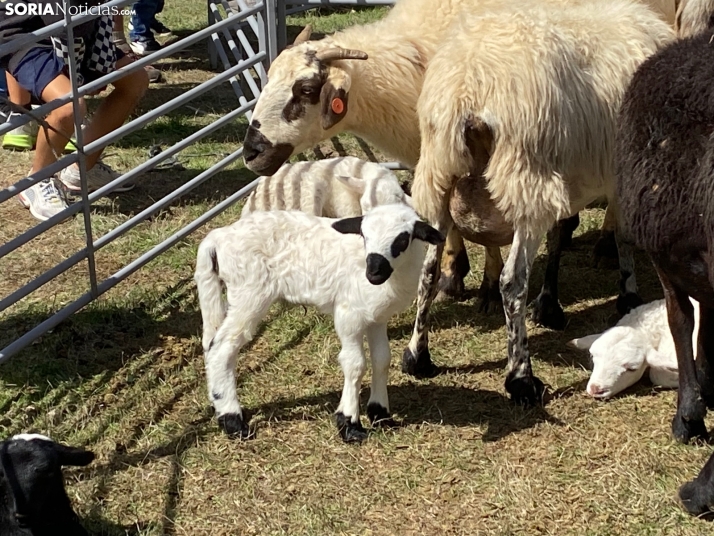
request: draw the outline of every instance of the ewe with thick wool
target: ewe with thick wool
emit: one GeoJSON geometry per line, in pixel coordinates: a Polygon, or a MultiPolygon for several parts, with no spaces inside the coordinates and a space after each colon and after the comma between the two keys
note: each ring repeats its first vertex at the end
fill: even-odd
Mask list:
{"type": "MultiPolygon", "coordinates": [[[[714,86],[714,32],[710,29],[696,37],[682,40],[668,47],[645,62],[635,74],[623,102],[616,148],[618,191],[624,236],[646,251],[652,260],[664,290],[669,323],[676,349],[679,373],[679,387],[677,411],[672,423],[672,432],[679,441],[688,442],[692,437],[708,437],[704,419],[708,408],[714,408],[714,86]],[[692,339],[694,332],[694,313],[690,297],[700,303],[700,324],[697,339],[697,355],[695,363],[692,339]]],[[[680,491],[682,502],[689,511],[698,515],[714,508],[714,456],[696,480],[684,486],[680,491]]]]}
{"type": "Polygon", "coordinates": [[[390,204],[402,204],[411,205],[411,200],[401,187],[395,174],[381,165],[354,157],[340,157],[322,160],[301,162],[283,165],[274,175],[260,178],[258,185],[248,198],[242,212],[242,217],[254,211],[279,210],[297,210],[318,216],[337,218],[360,216],[375,206],[390,204]]]}
{"type": "MultiPolygon", "coordinates": [[[[671,29],[645,6],[618,0],[593,3],[549,2],[516,9],[506,7],[480,10],[478,14],[464,14],[430,63],[418,105],[422,145],[412,190],[412,200],[418,212],[444,233],[454,225],[467,234],[471,220],[449,210],[449,201],[469,175],[484,177],[488,193],[514,230],[513,244],[500,281],[508,334],[508,372],[505,387],[516,401],[534,404],[542,399],[543,383],[533,375],[529,356],[525,312],[529,275],[540,241],[558,220],[571,216],[602,195],[614,202],[613,151],[617,111],[630,78],[639,64],[674,37],[671,29]]],[[[429,249],[417,301],[427,306],[434,296],[442,247],[429,249]]],[[[620,268],[626,280],[621,297],[636,302],[631,250],[620,248],[620,268]]],[[[413,340],[406,351],[413,360],[430,362],[426,338],[413,340]]],[[[426,324],[427,315],[417,318],[417,326],[426,324]]]]}
{"type": "Polygon", "coordinates": [[[388,320],[408,307],[414,299],[425,253],[425,243],[442,244],[445,237],[418,218],[414,210],[403,204],[377,206],[362,216],[338,220],[318,217],[295,211],[253,212],[227,227],[211,231],[199,246],[195,276],[203,321],[203,339],[209,395],[223,430],[230,435],[249,436],[249,429],[236,395],[235,372],[236,353],[250,340],[272,304],[278,300],[315,307],[323,313],[332,315],[342,347],[338,358],[345,376],[343,394],[335,416],[344,441],[360,441],[366,438],[366,432],[360,423],[359,392],[365,369],[364,340],[366,335],[372,364],[372,383],[367,412],[372,424],[389,420],[387,388],[390,355],[387,327],[388,320]]]}
{"type": "MultiPolygon", "coordinates": [[[[678,386],[678,368],[675,348],[667,317],[667,310],[664,300],[658,300],[638,307],[626,315],[613,327],[599,334],[590,335],[571,340],[568,345],[581,350],[589,350],[593,364],[593,370],[585,391],[591,396],[600,399],[608,399],[634,384],[649,370],[649,377],[653,385],[674,388],[678,386]]],[[[699,320],[699,304],[691,299],[695,314],[695,334],[698,330],[699,320]]],[[[696,344],[696,338],[692,341],[696,344]]]]}
{"type": "Polygon", "coordinates": [[[33,434],[20,434],[0,443],[0,536],[87,536],[87,532],[81,525],[78,517],[73,510],[66,492],[61,467],[66,466],[86,466],[95,458],[92,452],[59,444],[44,436],[33,434]]]}

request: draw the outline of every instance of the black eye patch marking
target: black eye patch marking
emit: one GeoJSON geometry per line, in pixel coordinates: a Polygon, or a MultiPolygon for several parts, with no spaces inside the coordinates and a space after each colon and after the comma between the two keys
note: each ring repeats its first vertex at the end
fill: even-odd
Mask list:
{"type": "Polygon", "coordinates": [[[295,81],[292,87],[292,97],[283,109],[282,116],[285,121],[290,122],[294,121],[304,116],[307,105],[317,105],[320,100],[320,93],[324,80],[321,74],[317,73],[311,77],[306,79],[299,79],[295,81]]]}
{"type": "Polygon", "coordinates": [[[393,258],[397,257],[408,248],[411,238],[409,233],[405,231],[399,234],[394,240],[391,246],[391,254],[393,258]]]}

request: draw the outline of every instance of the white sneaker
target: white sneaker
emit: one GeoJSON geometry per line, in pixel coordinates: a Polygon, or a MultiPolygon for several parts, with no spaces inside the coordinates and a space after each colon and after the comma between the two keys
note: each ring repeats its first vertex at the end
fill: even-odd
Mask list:
{"type": "MultiPolygon", "coordinates": [[[[90,193],[108,184],[120,176],[120,174],[99,160],[92,169],[87,171],[88,189],[90,193]]],[[[81,182],[79,168],[75,163],[60,171],[59,178],[68,191],[75,193],[81,191],[81,182]]],[[[125,192],[131,190],[135,187],[135,183],[129,182],[116,187],[111,191],[116,192],[125,192]]]]}
{"type": "Polygon", "coordinates": [[[18,199],[25,207],[29,209],[32,216],[41,221],[44,221],[59,213],[68,206],[64,199],[55,185],[54,178],[48,178],[38,183],[18,194],[18,199]]]}
{"type": "MultiPolygon", "coordinates": [[[[39,129],[39,125],[32,120],[6,133],[3,138],[2,145],[4,149],[21,151],[32,150],[35,145],[39,129]]],[[[11,113],[7,120],[9,120],[14,116],[19,116],[22,114],[11,113]]]]}

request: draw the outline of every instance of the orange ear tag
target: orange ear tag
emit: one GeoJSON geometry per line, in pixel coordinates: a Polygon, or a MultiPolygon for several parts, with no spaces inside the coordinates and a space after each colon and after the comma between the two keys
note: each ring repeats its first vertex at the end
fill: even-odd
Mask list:
{"type": "Polygon", "coordinates": [[[344,103],[342,99],[338,98],[334,98],[331,102],[331,107],[332,111],[336,114],[342,114],[344,110],[344,103]]]}

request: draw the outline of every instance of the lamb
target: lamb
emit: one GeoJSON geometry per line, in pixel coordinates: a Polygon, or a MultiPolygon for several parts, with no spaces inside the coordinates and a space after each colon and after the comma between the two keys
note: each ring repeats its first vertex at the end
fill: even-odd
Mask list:
{"type": "Polygon", "coordinates": [[[354,157],[340,157],[315,161],[309,161],[283,165],[274,175],[261,177],[257,187],[248,198],[242,212],[243,216],[257,210],[300,210],[312,215],[336,218],[352,217],[362,215],[375,206],[380,205],[399,203],[410,205],[411,201],[409,196],[405,194],[395,174],[379,164],[362,160],[354,157]]]}
{"type": "MultiPolygon", "coordinates": [[[[696,437],[708,438],[704,419],[708,409],[714,408],[714,139],[711,134],[714,123],[714,31],[710,29],[692,38],[681,40],[666,48],[642,64],[635,74],[623,101],[616,143],[618,185],[617,193],[622,215],[623,235],[650,256],[663,287],[669,322],[676,350],[679,373],[679,387],[677,409],[672,425],[672,433],[678,441],[687,442],[696,437]],[[696,299],[700,306],[700,324],[697,336],[697,356],[694,362],[694,309],[689,298],[696,299]]],[[[714,462],[711,458],[697,478],[680,489],[680,499],[690,513],[697,515],[714,511],[714,462]]]]}
{"type": "MultiPolygon", "coordinates": [[[[612,154],[617,112],[627,85],[638,64],[674,38],[672,30],[646,7],[627,1],[611,0],[597,3],[535,2],[518,10],[509,5],[463,15],[430,63],[418,104],[422,145],[412,189],[412,200],[417,212],[444,234],[454,226],[463,234],[470,232],[469,210],[454,211],[455,201],[466,207],[478,206],[474,199],[490,195],[497,209],[514,228],[513,244],[500,281],[508,335],[508,370],[506,388],[516,402],[534,404],[542,401],[543,383],[532,374],[525,319],[525,308],[530,270],[542,237],[560,220],[575,214],[603,194],[615,208],[615,185],[612,154]],[[482,177],[484,187],[468,177],[482,177]]],[[[417,300],[420,312],[433,300],[442,248],[431,247],[428,253],[417,300]]],[[[633,306],[641,304],[634,285],[632,250],[620,244],[620,267],[625,281],[621,300],[633,306]]],[[[429,359],[425,339],[413,339],[406,351],[416,361],[429,359]]],[[[426,324],[426,315],[417,318],[417,326],[426,324]]]]}
{"type": "MultiPolygon", "coordinates": [[[[596,334],[571,340],[568,345],[581,350],[590,350],[593,364],[593,370],[586,389],[590,396],[600,399],[608,399],[639,381],[649,368],[649,378],[654,385],[672,388],[676,388],[678,384],[678,373],[675,347],[667,319],[665,300],[658,300],[639,307],[627,314],[613,327],[600,334],[596,334]]],[[[695,334],[698,330],[699,318],[699,306],[695,300],[691,300],[695,311],[695,334]]],[[[693,342],[696,348],[696,338],[693,342]]]]}
{"type": "Polygon", "coordinates": [[[86,466],[95,458],[92,452],[59,444],[45,436],[36,434],[20,434],[0,443],[0,536],[45,536],[61,534],[65,536],[88,536],[72,508],[64,487],[61,466],[86,466]]]}
{"type": "Polygon", "coordinates": [[[229,226],[211,231],[199,246],[195,274],[203,323],[203,339],[209,395],[222,429],[231,436],[250,437],[249,427],[237,398],[234,372],[236,354],[251,338],[272,304],[279,299],[295,304],[313,305],[323,313],[334,315],[335,329],[343,346],[338,358],[345,376],[344,388],[335,418],[342,438],[346,442],[363,441],[367,435],[360,422],[359,389],[366,366],[362,340],[367,336],[373,373],[367,412],[372,424],[389,421],[387,382],[390,359],[387,320],[410,305],[414,298],[425,251],[424,243],[441,244],[445,237],[419,219],[413,209],[403,204],[376,206],[363,216],[338,220],[317,217],[296,211],[253,212],[229,226]]]}

